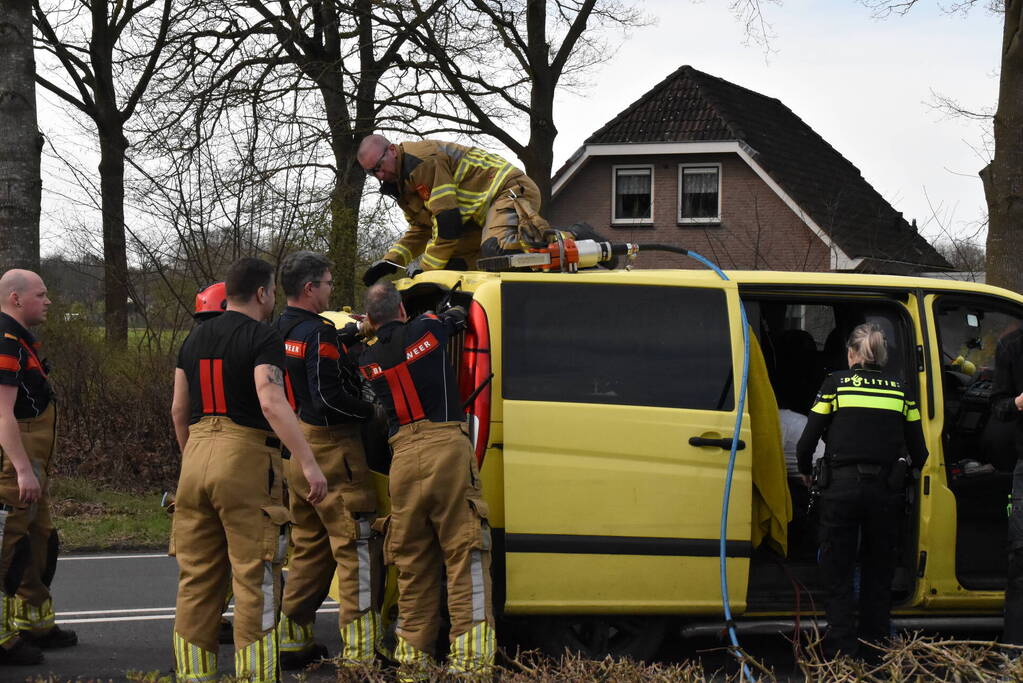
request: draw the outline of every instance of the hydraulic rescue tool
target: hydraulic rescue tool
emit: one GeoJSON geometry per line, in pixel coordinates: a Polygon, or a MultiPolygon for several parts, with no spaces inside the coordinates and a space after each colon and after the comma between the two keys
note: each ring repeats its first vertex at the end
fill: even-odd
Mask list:
{"type": "Polygon", "coordinates": [[[478,264],[484,270],[494,272],[521,269],[529,269],[547,272],[576,272],[580,269],[594,267],[598,265],[614,268],[619,256],[625,256],[631,264],[640,251],[667,251],[688,256],[688,250],[668,245],[657,244],[616,243],[592,239],[578,239],[566,238],[561,231],[548,231],[553,240],[545,246],[532,248],[525,252],[478,259],[478,264]]]}

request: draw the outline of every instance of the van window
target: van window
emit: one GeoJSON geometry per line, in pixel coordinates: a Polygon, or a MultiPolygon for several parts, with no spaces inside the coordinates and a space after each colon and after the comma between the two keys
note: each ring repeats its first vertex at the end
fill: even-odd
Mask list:
{"type": "Polygon", "coordinates": [[[563,283],[507,282],[502,285],[503,395],[505,399],[631,405],[730,411],[733,406],[731,342],[726,297],[720,289],[563,283]]]}

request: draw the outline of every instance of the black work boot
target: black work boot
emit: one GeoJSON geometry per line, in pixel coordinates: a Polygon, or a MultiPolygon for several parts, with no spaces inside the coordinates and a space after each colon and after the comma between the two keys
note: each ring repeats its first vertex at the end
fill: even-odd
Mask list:
{"type": "Polygon", "coordinates": [[[28,642],[23,638],[16,638],[4,646],[0,646],[0,666],[6,665],[11,666],[40,664],[44,658],[42,651],[28,642]]]}
{"type": "Polygon", "coordinates": [[[78,644],[78,636],[75,631],[61,629],[57,626],[53,626],[52,628],[45,632],[38,634],[28,631],[19,631],[21,638],[38,649],[56,649],[70,647],[78,644]]]}
{"type": "Polygon", "coordinates": [[[318,643],[314,643],[307,648],[303,650],[295,652],[280,652],[280,666],[282,670],[299,670],[318,660],[328,658],[329,654],[328,649],[323,645],[318,643]]]}

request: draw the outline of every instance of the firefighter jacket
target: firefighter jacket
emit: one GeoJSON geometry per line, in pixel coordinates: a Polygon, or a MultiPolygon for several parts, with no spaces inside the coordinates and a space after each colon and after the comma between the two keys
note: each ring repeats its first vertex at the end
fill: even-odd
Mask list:
{"type": "Polygon", "coordinates": [[[1017,459],[1023,452],[1023,413],[1016,406],[1014,398],[1023,392],[1023,329],[1017,329],[1001,339],[997,345],[995,357],[995,374],[991,398],[992,413],[999,420],[1015,423],[1014,443],[1017,459]]]}
{"type": "Polygon", "coordinates": [[[388,413],[389,434],[395,434],[400,426],[423,420],[438,422],[460,421],[464,419],[454,370],[447,357],[447,344],[452,334],[465,327],[467,317],[463,308],[454,307],[438,315],[427,313],[405,323],[394,321],[383,325],[376,333],[376,342],[367,346],[360,358],[360,368],[388,413]]]}
{"type": "Polygon", "coordinates": [[[362,398],[362,382],[356,367],[348,355],[348,349],[341,341],[333,322],[319,315],[297,307],[287,306],[275,325],[284,338],[286,372],[285,388],[289,401],[303,422],[313,425],[324,426],[366,421],[373,415],[373,405],[362,398]]]}
{"type": "Polygon", "coordinates": [[[11,316],[0,312],[0,384],[18,387],[14,408],[14,416],[18,420],[40,417],[53,399],[53,392],[47,376],[49,368],[46,361],[39,358],[40,344],[30,332],[11,316]]]}
{"type": "Polygon", "coordinates": [[[819,439],[825,437],[825,455],[835,467],[857,463],[891,466],[907,449],[914,467],[921,467],[928,455],[923,435],[920,413],[916,402],[907,395],[900,381],[873,364],[863,364],[847,370],[834,372],[825,379],[808,416],[808,421],[797,446],[798,467],[802,474],[810,475],[812,454],[819,439]]]}
{"type": "Polygon", "coordinates": [[[458,241],[464,234],[480,230],[485,224],[488,211],[499,193],[512,180],[525,174],[501,157],[483,150],[443,141],[424,140],[397,145],[398,182],[381,184],[381,192],[395,197],[408,222],[408,231],[386,254],[385,259],[405,266],[422,253],[423,270],[443,269],[457,249],[458,241]]]}

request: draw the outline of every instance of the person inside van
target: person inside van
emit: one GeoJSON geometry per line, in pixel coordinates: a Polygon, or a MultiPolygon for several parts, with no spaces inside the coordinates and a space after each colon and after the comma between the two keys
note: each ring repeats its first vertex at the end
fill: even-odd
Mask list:
{"type": "Polygon", "coordinates": [[[829,629],[824,642],[825,656],[854,655],[858,652],[858,637],[868,642],[881,642],[890,636],[891,585],[895,566],[899,519],[904,509],[904,478],[909,464],[919,468],[928,457],[917,403],[907,394],[900,381],[884,369],[888,356],[887,342],[879,325],[867,323],[855,327],[847,343],[848,370],[835,372],[823,381],[796,449],[799,471],[809,481],[813,453],[818,440],[827,432],[824,465],[816,486],[820,489],[820,565],[826,597],[825,608],[829,629]],[[858,626],[854,606],[853,578],[859,548],[861,564],[858,626]],[[908,450],[911,462],[903,455],[908,450]]]}

